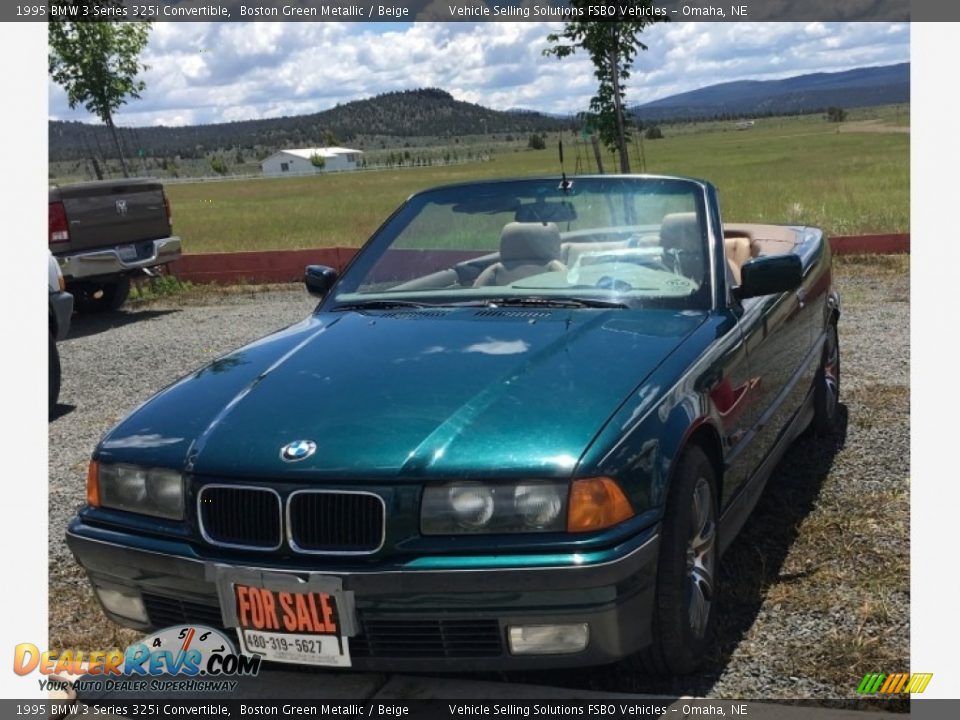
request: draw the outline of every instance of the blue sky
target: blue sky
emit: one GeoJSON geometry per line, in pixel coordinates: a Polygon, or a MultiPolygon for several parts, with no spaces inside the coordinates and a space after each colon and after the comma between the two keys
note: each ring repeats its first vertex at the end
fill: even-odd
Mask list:
{"type": "MultiPolygon", "coordinates": [[[[561,27],[556,23],[277,23],[156,23],[143,59],[151,68],[143,75],[148,87],[140,100],[133,100],[120,111],[117,123],[129,126],[174,125],[221,122],[317,112],[345,102],[385,92],[431,86],[443,88],[459,99],[498,109],[519,107],[569,114],[585,109],[596,85],[588,58],[580,53],[563,61],[542,56],[547,34],[561,27]]],[[[775,79],[808,72],[832,71],[909,61],[909,25],[884,23],[671,23],[654,25],[643,36],[650,50],[639,53],[627,91],[628,103],[637,104],[711,84],[744,79],[775,79]]],[[[51,82],[48,91],[50,118],[92,121],[83,109],[69,110],[64,92],[51,82]]]]}

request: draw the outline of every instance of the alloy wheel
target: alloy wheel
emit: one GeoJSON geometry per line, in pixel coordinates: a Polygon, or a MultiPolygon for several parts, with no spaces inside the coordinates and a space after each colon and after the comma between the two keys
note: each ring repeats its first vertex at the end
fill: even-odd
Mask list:
{"type": "Polygon", "coordinates": [[[711,485],[707,479],[700,477],[695,484],[691,505],[691,531],[686,554],[686,572],[688,580],[688,619],[691,632],[695,638],[700,639],[704,637],[710,616],[714,592],[714,577],[716,562],[716,524],[711,485]]]}
{"type": "Polygon", "coordinates": [[[836,411],[839,399],[839,345],[834,332],[828,333],[823,370],[824,396],[824,406],[828,416],[832,417],[836,411]]]}

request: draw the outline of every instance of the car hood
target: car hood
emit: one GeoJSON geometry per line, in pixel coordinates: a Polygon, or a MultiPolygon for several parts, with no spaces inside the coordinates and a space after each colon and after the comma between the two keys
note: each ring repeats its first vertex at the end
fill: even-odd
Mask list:
{"type": "Polygon", "coordinates": [[[675,311],[472,309],[321,313],[228,355],[170,386],[135,411],[104,438],[96,454],[101,460],[178,467],[201,475],[231,477],[375,480],[398,478],[530,475],[566,478],[610,415],[704,318],[706,314],[675,311]],[[298,439],[316,442],[317,452],[299,462],[281,460],[281,448],[298,439]]]}

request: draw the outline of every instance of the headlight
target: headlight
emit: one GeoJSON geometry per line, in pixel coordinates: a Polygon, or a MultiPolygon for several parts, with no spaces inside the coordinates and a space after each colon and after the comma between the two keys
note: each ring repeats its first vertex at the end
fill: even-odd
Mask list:
{"type": "Polygon", "coordinates": [[[88,499],[93,497],[97,500],[90,503],[104,507],[177,520],[184,519],[184,485],[181,473],[167,469],[153,469],[129,465],[92,463],[87,483],[95,483],[94,493],[88,486],[88,499]]]}
{"type": "Polygon", "coordinates": [[[476,482],[462,482],[439,486],[429,486],[424,489],[421,511],[421,532],[426,535],[485,533],[557,532],[565,530],[565,509],[568,486],[567,482],[541,481],[519,481],[521,482],[491,484],[476,482]]]}
{"type": "Polygon", "coordinates": [[[470,486],[452,486],[447,491],[447,498],[457,523],[466,529],[480,529],[487,525],[492,518],[494,511],[494,494],[493,489],[479,485],[470,486]]]}
{"type": "Polygon", "coordinates": [[[556,486],[539,483],[524,483],[517,486],[514,492],[514,503],[517,513],[528,527],[535,529],[543,529],[560,517],[564,499],[558,491],[556,486]]]}

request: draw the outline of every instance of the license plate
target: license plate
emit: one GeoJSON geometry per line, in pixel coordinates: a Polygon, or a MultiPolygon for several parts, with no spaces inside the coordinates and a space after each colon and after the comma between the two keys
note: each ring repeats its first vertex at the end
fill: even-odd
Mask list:
{"type": "Polygon", "coordinates": [[[134,260],[137,258],[137,250],[135,245],[130,244],[118,246],[117,249],[120,259],[125,261],[134,260]]]}
{"type": "Polygon", "coordinates": [[[218,576],[218,587],[225,623],[236,628],[242,653],[259,655],[268,661],[335,667],[348,667],[352,665],[348,638],[356,633],[356,624],[352,592],[345,592],[339,579],[322,576],[311,576],[307,582],[281,574],[261,573],[227,573],[218,576]]]}
{"type": "Polygon", "coordinates": [[[242,651],[247,654],[260,654],[268,661],[338,667],[351,667],[351,662],[348,638],[330,635],[313,635],[264,632],[244,629],[240,632],[242,651]]]}

